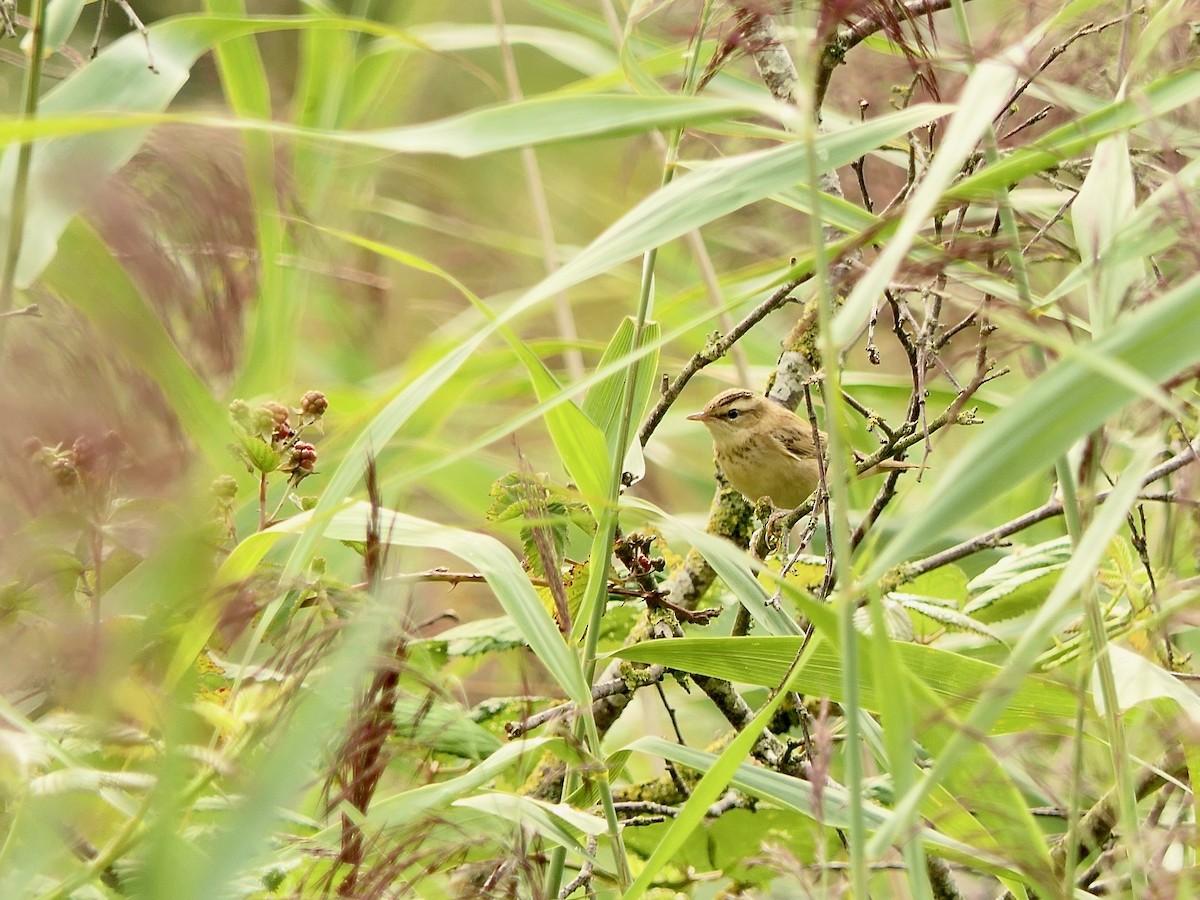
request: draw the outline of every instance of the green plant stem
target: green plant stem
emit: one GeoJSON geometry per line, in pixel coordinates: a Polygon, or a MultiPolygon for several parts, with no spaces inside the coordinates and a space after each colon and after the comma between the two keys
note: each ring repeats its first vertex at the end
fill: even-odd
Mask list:
{"type": "MultiPolygon", "coordinates": [[[[1129,868],[1135,895],[1146,896],[1148,889],[1138,828],[1136,795],[1133,776],[1128,764],[1127,746],[1113,670],[1107,651],[1107,635],[1094,582],[1081,591],[1090,652],[1083,655],[1081,662],[1085,672],[1095,670],[1099,679],[1111,760],[1117,787],[1118,808],[1124,839],[1128,842],[1129,868]]],[[[1077,546],[1084,529],[1077,488],[1070,466],[1064,457],[1055,465],[1063,501],[1065,518],[1073,546],[1077,546]]]]}
{"type": "MultiPolygon", "coordinates": [[[[3,274],[0,283],[0,351],[1,353],[9,318],[3,315],[12,309],[14,288],[24,234],[28,185],[33,145],[31,139],[20,143],[12,191],[8,244],[6,248],[3,274]]],[[[23,119],[28,120],[36,117],[44,58],[44,25],[47,0],[34,0],[31,7],[31,20],[29,28],[32,35],[31,55],[25,75],[23,90],[24,94],[23,119]]]]}
{"type": "Polygon", "coordinates": [[[1067,796],[1067,825],[1064,841],[1066,848],[1062,873],[1062,896],[1070,896],[1073,891],[1079,855],[1078,851],[1081,820],[1080,808],[1082,803],[1084,730],[1086,714],[1085,707],[1087,700],[1087,668],[1080,665],[1077,683],[1077,688],[1079,700],[1071,737],[1073,743],[1071,761],[1070,781],[1067,796]]]}
{"type": "MultiPolygon", "coordinates": [[[[831,295],[829,266],[824,250],[825,240],[821,210],[820,174],[816,162],[816,120],[815,99],[810,91],[796,91],[801,106],[799,118],[800,135],[808,150],[806,179],[810,202],[809,227],[818,304],[818,343],[823,373],[820,384],[826,413],[827,449],[826,486],[829,496],[831,534],[827,536],[844,582],[835,603],[838,608],[839,640],[842,654],[845,736],[842,752],[845,784],[849,801],[847,838],[853,896],[868,897],[868,873],[865,853],[866,827],[862,804],[863,768],[861,758],[862,737],[860,723],[859,661],[858,632],[854,622],[855,607],[850,574],[851,546],[847,512],[849,508],[848,474],[842,448],[841,422],[844,403],[840,386],[839,350],[832,338],[833,299],[831,295]]],[[[813,73],[818,60],[810,53],[806,69],[813,73]]],[[[815,78],[800,79],[801,83],[816,84],[815,78]]]]}
{"type": "Polygon", "coordinates": [[[38,900],[62,900],[72,895],[75,890],[96,880],[104,870],[121,858],[129,848],[136,843],[139,831],[143,829],[153,796],[151,793],[143,799],[137,810],[121,827],[104,848],[80,870],[50,890],[38,895],[38,900]]]}
{"type": "MultiPolygon", "coordinates": [[[[584,674],[589,685],[594,681],[597,664],[595,658],[601,622],[605,608],[604,597],[618,521],[618,511],[625,452],[633,432],[632,422],[637,358],[627,365],[617,429],[616,452],[611,462],[608,499],[601,514],[592,548],[589,579],[582,607],[590,613],[584,638],[583,657],[584,674]]],[[[632,348],[640,348],[653,304],[654,273],[657,257],[657,247],[644,253],[632,348]]],[[[614,848],[619,883],[622,891],[629,885],[630,877],[605,769],[598,777],[602,803],[614,848]]],[[[600,739],[590,703],[575,725],[576,738],[586,737],[594,756],[601,757],[600,739]]],[[[547,893],[552,898],[558,895],[565,859],[565,848],[558,847],[552,853],[546,878],[547,893]]],[[[661,186],[669,185],[675,173],[683,127],[673,130],[667,149],[661,186]]],[[[686,94],[693,92],[698,70],[698,52],[689,55],[682,92],[686,94]]],[[[697,42],[704,33],[711,16],[713,0],[706,0],[696,32],[697,42]]],[[[568,796],[578,775],[569,771],[564,781],[563,798],[568,796]]]]}
{"type": "MultiPolygon", "coordinates": [[[[546,190],[536,151],[531,147],[523,147],[520,152],[530,204],[542,245],[543,263],[547,276],[551,275],[559,268],[557,244],[550,213],[546,190]]],[[[561,290],[554,296],[554,312],[559,335],[563,342],[562,358],[568,377],[573,381],[580,381],[585,375],[584,361],[579,345],[578,329],[566,290],[561,290]]],[[[501,0],[491,0],[492,15],[498,30],[498,41],[509,99],[516,102],[524,99],[511,45],[507,37],[505,17],[501,0]]]]}
{"type": "MultiPolygon", "coordinates": [[[[1117,782],[1122,825],[1130,844],[1133,863],[1130,868],[1134,883],[1144,893],[1146,888],[1145,875],[1140,863],[1140,842],[1137,836],[1137,819],[1132,777],[1125,751],[1126,744],[1116,695],[1115,678],[1105,649],[1106,635],[1094,585],[1082,591],[1093,661],[1099,672],[1112,761],[1117,782]]],[[[1020,299],[1026,308],[1032,307],[1032,295],[1017,224],[1007,191],[997,191],[997,208],[1007,248],[1007,255],[1020,299]]],[[[1064,516],[1073,547],[1077,546],[1084,529],[1073,471],[1067,458],[1063,457],[1056,462],[1056,475],[1063,497],[1064,516]]],[[[953,9],[960,36],[969,51],[971,44],[963,0],[954,0],[953,9]]],[[[998,164],[1000,157],[994,129],[990,125],[984,137],[986,161],[990,165],[998,164]]],[[[1039,368],[1045,369],[1046,361],[1040,345],[1033,344],[1033,353],[1039,368]]],[[[1067,874],[1073,870],[1073,864],[1067,867],[1067,874]]]]}
{"type": "MultiPolygon", "coordinates": [[[[1069,794],[1068,823],[1066,836],[1067,854],[1062,874],[1065,896],[1072,892],[1078,860],[1077,845],[1077,831],[1080,820],[1078,804],[1081,799],[1083,752],[1083,730],[1085,715],[1081,705],[1087,700],[1080,700],[1081,706],[1075,723],[1071,790],[1069,794]]],[[[1056,462],[1055,471],[1062,495],[1064,519],[1073,546],[1077,544],[1082,532],[1082,521],[1079,512],[1073,474],[1066,458],[1061,458],[1056,462]]],[[[1080,666],[1080,698],[1086,698],[1088,665],[1085,657],[1080,666]]],[[[1034,353],[1040,367],[1044,369],[1045,361],[1039,346],[1035,348],[1034,353]]],[[[1089,617],[1089,637],[1093,637],[1089,617]]]]}

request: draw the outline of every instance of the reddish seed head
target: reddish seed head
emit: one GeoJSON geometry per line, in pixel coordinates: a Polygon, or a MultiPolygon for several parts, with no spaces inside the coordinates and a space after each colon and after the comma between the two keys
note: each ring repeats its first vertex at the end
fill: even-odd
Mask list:
{"type": "Polygon", "coordinates": [[[300,408],[301,412],[305,415],[315,417],[319,417],[323,415],[328,407],[328,400],[322,392],[313,390],[305,393],[301,399],[300,408]]]}
{"type": "Polygon", "coordinates": [[[316,448],[311,443],[299,442],[293,446],[291,457],[295,469],[310,473],[314,471],[317,458],[316,448]]]}

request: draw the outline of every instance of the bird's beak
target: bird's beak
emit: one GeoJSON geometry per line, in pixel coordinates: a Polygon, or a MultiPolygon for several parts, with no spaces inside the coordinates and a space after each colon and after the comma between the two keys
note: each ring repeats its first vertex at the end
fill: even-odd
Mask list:
{"type": "Polygon", "coordinates": [[[691,414],[686,417],[688,420],[704,422],[710,418],[705,412],[699,412],[691,414]]]}

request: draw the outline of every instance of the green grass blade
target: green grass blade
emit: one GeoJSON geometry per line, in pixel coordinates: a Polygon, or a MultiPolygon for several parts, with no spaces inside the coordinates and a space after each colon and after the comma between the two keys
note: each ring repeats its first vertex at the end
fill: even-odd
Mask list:
{"type": "MultiPolygon", "coordinates": [[[[850,801],[844,787],[826,778],[818,801],[812,783],[763,768],[743,763],[737,768],[730,781],[733,787],[766,801],[794,811],[834,828],[846,828],[849,823],[848,809],[850,801]]],[[[981,856],[978,847],[966,842],[960,842],[931,827],[921,826],[917,834],[927,848],[973,865],[980,865],[998,874],[1019,878],[1019,872],[1006,866],[999,856],[981,856]]],[[[635,740],[625,749],[659,758],[702,772],[709,771],[717,757],[713,754],[651,736],[635,740]]],[[[862,805],[868,827],[876,826],[886,819],[889,810],[865,801],[862,805]]]]}
{"type": "MultiPolygon", "coordinates": [[[[532,649],[569,698],[577,702],[590,702],[590,688],[586,685],[578,659],[570,650],[516,558],[502,543],[483,534],[463,531],[384,509],[381,513],[381,539],[388,544],[439,549],[460,557],[484,575],[504,610],[513,620],[532,649]]],[[[236,579],[253,570],[273,545],[287,535],[308,534],[313,512],[305,512],[243,540],[227,558],[219,573],[221,579],[236,579]]],[[[371,512],[369,504],[358,502],[336,513],[327,523],[325,533],[329,538],[347,541],[363,541],[371,512]]]]}
{"type": "Polygon", "coordinates": [[[483,761],[459,776],[410,790],[379,797],[371,806],[367,820],[373,827],[381,828],[398,827],[415,820],[424,813],[443,807],[473,790],[487,784],[508,769],[521,762],[522,758],[537,758],[548,752],[573,756],[563,738],[541,737],[511,742],[500,748],[483,761]]]}
{"type": "Polygon", "coordinates": [[[95,329],[158,387],[190,439],[200,448],[210,466],[218,469],[229,464],[228,448],[229,421],[227,412],[183,358],[159,318],[122,267],[92,229],[81,220],[70,223],[61,236],[61,250],[44,273],[43,284],[86,317],[95,329]]]}
{"type": "Polygon", "coordinates": [[[898,799],[889,821],[872,838],[871,853],[881,853],[915,817],[924,795],[933,787],[939,785],[958,764],[978,733],[985,733],[1004,712],[1006,702],[1026,680],[1044,646],[1057,632],[1068,606],[1085,583],[1092,579],[1113,535],[1121,527],[1141,488],[1141,480],[1151,461],[1139,457],[1122,475],[1108,501],[1102,506],[1079,542],[1066,570],[1046,601],[1032,618],[1006,663],[966,717],[965,725],[939,747],[939,756],[932,769],[903,797],[898,799]]]}
{"type": "Polygon", "coordinates": [[[878,258],[856,284],[832,323],[832,339],[839,348],[848,345],[861,330],[873,305],[880,298],[908,253],[917,235],[939,203],[944,192],[961,172],[962,164],[976,148],[980,139],[1008,99],[1015,84],[1020,61],[1026,54],[1014,48],[1000,58],[983,62],[976,67],[963,89],[932,162],[912,196],[906,203],[904,214],[896,231],[888,240],[878,258]]]}
{"type": "MultiPolygon", "coordinates": [[[[582,409],[583,413],[604,432],[609,452],[613,455],[624,454],[626,448],[616,448],[617,425],[621,410],[625,373],[619,367],[634,351],[634,339],[635,323],[633,317],[626,317],[618,327],[597,368],[601,370],[612,368],[612,373],[591,387],[586,394],[582,409]]],[[[636,364],[636,381],[631,419],[638,422],[644,413],[654,385],[654,377],[658,368],[658,356],[657,345],[661,337],[661,328],[657,322],[647,321],[644,326],[640,347],[656,347],[653,352],[641,357],[636,364]]]]}
{"type": "MultiPolygon", "coordinates": [[[[802,644],[803,637],[775,637],[687,638],[644,642],[613,652],[610,656],[703,674],[732,681],[773,687],[778,684],[802,644]]],[[[1002,667],[925,645],[897,642],[893,645],[904,669],[933,692],[939,704],[961,715],[968,712],[983,688],[994,681],[1002,667]]],[[[1040,677],[1023,681],[993,725],[991,733],[1014,733],[1024,731],[1067,731],[1078,706],[1072,690],[1040,677]]],[[[793,679],[798,691],[842,702],[841,659],[836,646],[826,643],[814,651],[802,675],[793,679]]],[[[876,713],[883,710],[890,698],[877,690],[873,677],[878,662],[870,641],[860,641],[861,664],[859,673],[861,706],[876,713]]]]}
{"type": "MultiPolygon", "coordinates": [[[[658,874],[702,823],[709,807],[727,787],[744,759],[748,758],[751,750],[787,694],[787,685],[782,685],[775,694],[711,764],[674,819],[633,883],[623,896],[623,900],[636,900],[645,894],[658,874]]],[[[810,643],[810,648],[823,643],[822,638],[817,634],[810,643]]]]}
{"type": "Polygon", "coordinates": [[[865,577],[872,581],[949,530],[971,510],[980,508],[1035,473],[1050,467],[1078,439],[1098,428],[1104,421],[1138,396],[1127,383],[1096,378],[1105,373],[1088,363],[1088,356],[1111,360],[1131,369],[1157,384],[1200,362],[1200,340],[1196,340],[1196,311],[1200,303],[1200,276],[1195,276],[1178,287],[1120,320],[1113,332],[1055,365],[1035,382],[991,423],[982,437],[967,447],[942,473],[940,491],[907,521],[901,531],[870,564],[865,577]]]}

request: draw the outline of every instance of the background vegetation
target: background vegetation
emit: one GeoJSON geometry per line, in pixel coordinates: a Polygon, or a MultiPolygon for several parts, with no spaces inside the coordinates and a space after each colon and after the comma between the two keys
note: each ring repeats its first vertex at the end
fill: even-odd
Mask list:
{"type": "Polygon", "coordinates": [[[1200,307],[1195,10],[1189,3],[830,0],[794,3],[493,1],[134,4],[73,0],[7,5],[0,194],[0,634],[5,662],[0,695],[0,895],[7,897],[910,896],[1190,896],[1196,889],[1196,695],[1200,307]],[[714,483],[708,435],[683,417],[732,384],[765,391],[828,431],[831,454],[818,496],[782,520],[714,483]],[[901,454],[918,469],[858,480],[850,448],[875,459],[901,454]]]}

